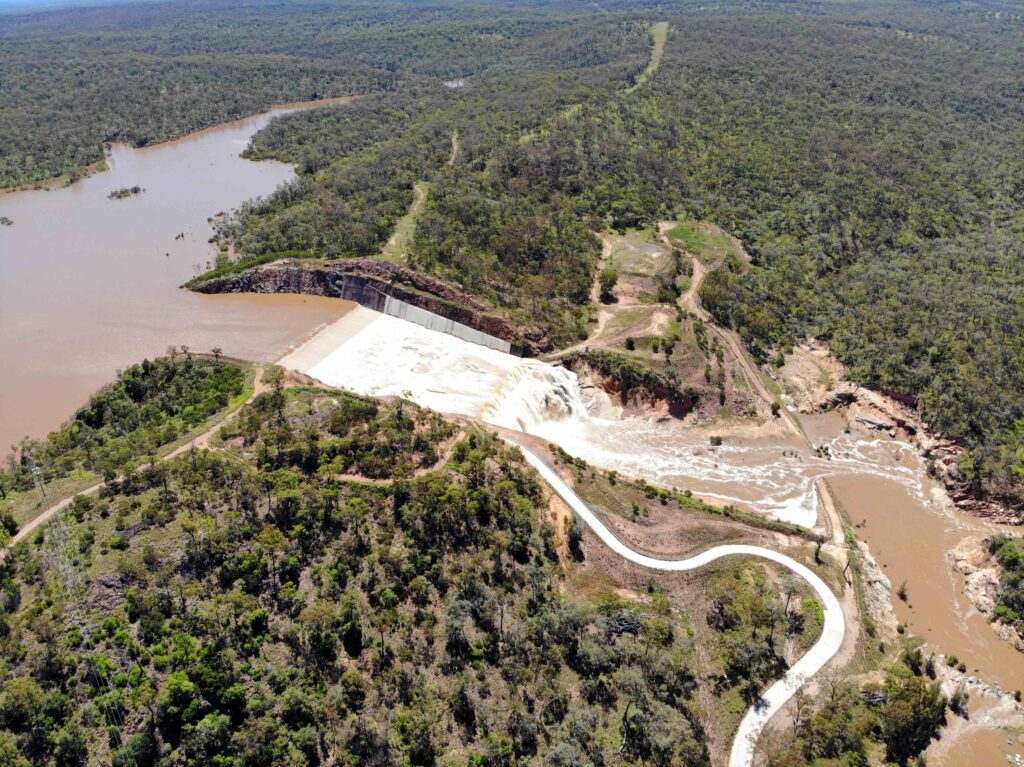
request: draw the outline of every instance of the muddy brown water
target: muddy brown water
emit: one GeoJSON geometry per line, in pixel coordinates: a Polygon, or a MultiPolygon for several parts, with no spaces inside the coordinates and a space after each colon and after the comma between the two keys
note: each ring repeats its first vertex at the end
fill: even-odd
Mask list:
{"type": "Polygon", "coordinates": [[[12,219],[13,226],[0,226],[0,358],[4,359],[0,387],[0,455],[23,436],[41,437],[64,421],[97,387],[113,379],[118,369],[182,343],[199,352],[219,346],[225,354],[270,362],[351,307],[333,299],[299,296],[203,296],[178,288],[215,256],[208,218],[272,191],[295,174],[291,165],[274,162],[252,162],[239,157],[251,136],[278,114],[325,103],[283,105],[267,113],[226,124],[143,150],[117,144],[109,149],[108,169],[64,188],[0,193],[0,215],[12,219]],[[118,200],[107,199],[109,192],[136,185],[143,187],[142,194],[118,200]]]}
{"type": "Polygon", "coordinates": [[[997,531],[995,527],[939,504],[924,506],[903,487],[892,481],[878,476],[847,475],[828,479],[833,492],[857,526],[856,533],[867,545],[893,585],[893,603],[898,620],[905,625],[911,634],[928,642],[930,647],[946,655],[955,655],[967,668],[967,672],[1010,691],[1024,688],[1024,655],[997,636],[986,618],[974,608],[964,590],[963,577],[953,569],[947,553],[967,537],[990,535],[997,531]],[[902,583],[906,585],[906,602],[896,596],[902,583]]]}
{"type": "Polygon", "coordinates": [[[787,437],[776,435],[757,437],[727,436],[721,448],[710,448],[700,436],[666,423],[639,425],[629,431],[626,439],[602,439],[600,428],[581,427],[565,421],[542,425],[534,431],[597,465],[620,470],[624,475],[644,477],[659,484],[693,489],[697,494],[806,524],[813,524],[820,501],[815,492],[815,479],[825,479],[892,584],[895,615],[911,634],[924,640],[936,653],[956,657],[967,666],[967,673],[1009,691],[1024,690],[1024,655],[994,633],[986,617],[975,609],[965,593],[963,576],[954,570],[948,553],[966,538],[990,536],[1001,529],[953,508],[939,483],[928,477],[922,459],[908,442],[857,430],[845,431],[845,420],[838,413],[799,419],[812,445],[829,447],[817,454],[787,437]],[[904,603],[895,594],[905,581],[908,598],[904,603]]]}
{"type": "Polygon", "coordinates": [[[928,764],[937,767],[1004,767],[1008,764],[1012,764],[1007,757],[1021,753],[1021,745],[1016,737],[996,729],[977,729],[959,737],[947,747],[938,741],[929,752],[928,764]]]}

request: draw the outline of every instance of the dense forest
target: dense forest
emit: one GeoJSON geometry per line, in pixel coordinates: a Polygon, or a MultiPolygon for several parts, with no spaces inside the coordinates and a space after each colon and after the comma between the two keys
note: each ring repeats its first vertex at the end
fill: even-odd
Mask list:
{"type": "Polygon", "coordinates": [[[660,66],[641,80],[653,39],[633,11],[577,20],[567,32],[540,30],[519,47],[482,66],[459,90],[427,89],[369,98],[350,114],[380,116],[366,121],[339,116],[343,109],[289,116],[254,140],[254,155],[295,159],[306,173],[275,198],[244,210],[233,233],[247,254],[299,248],[314,256],[363,255],[379,249],[417,177],[432,184],[408,253],[409,264],[456,280],[517,320],[541,327],[563,345],[586,336],[598,244],[589,232],[676,217],[716,222],[740,237],[753,261],[713,271],[700,296],[719,321],[736,328],[763,362],[809,335],[826,340],[859,383],[913,397],[927,423],[968,446],[959,472],[976,489],[1020,506],[1024,479],[1024,158],[1021,19],[991,6],[964,7],[906,2],[885,7],[839,3],[802,14],[800,5],[658,10],[671,23],[660,66]],[[371,193],[346,191],[362,172],[387,181],[371,193]],[[447,163],[443,150],[445,129],[458,140],[447,163]]]}
{"type": "Polygon", "coordinates": [[[0,188],[30,184],[63,175],[73,179],[102,158],[103,142],[126,142],[141,146],[267,109],[271,104],[345,95],[393,91],[400,82],[436,81],[473,71],[481,62],[515,48],[530,32],[565,16],[558,6],[517,9],[514,4],[448,3],[441,15],[433,4],[386,2],[366,4],[304,0],[284,6],[273,3],[246,3],[245,11],[210,0],[130,3],[2,15],[0,42],[0,188]]]}
{"type": "MultiPolygon", "coordinates": [[[[405,401],[379,401],[342,392],[287,386],[279,368],[268,370],[267,387],[220,429],[209,449],[193,450],[168,460],[130,462],[96,494],[78,496],[65,513],[14,548],[0,564],[0,763],[11,765],[319,765],[324,764],[701,766],[711,764],[698,685],[724,696],[736,688],[748,703],[785,668],[782,643],[813,641],[821,621],[794,586],[782,594],[761,565],[739,561],[713,577],[703,615],[687,615],[652,581],[644,598],[601,598],[570,584],[567,575],[588,555],[579,521],[556,521],[536,477],[517,452],[483,430],[457,425],[405,401]],[[691,625],[704,621],[716,637],[713,675],[702,668],[691,625]]],[[[782,764],[802,764],[824,754],[858,765],[865,752],[885,747],[888,758],[903,765],[925,747],[945,716],[946,704],[917,652],[904,653],[881,684],[840,686],[831,699],[801,700],[811,716],[782,764]]],[[[88,417],[123,431],[141,418],[114,387],[91,401],[88,417]]],[[[186,362],[164,358],[132,368],[123,378],[125,389],[142,391],[186,362]]],[[[175,410],[171,400],[142,396],[151,411],[175,410]]],[[[204,376],[224,374],[226,363],[213,362],[204,376]]],[[[183,395],[195,375],[180,372],[183,395]]]]}
{"type": "Polygon", "coordinates": [[[66,519],[40,533],[4,563],[0,643],[0,752],[17,764],[84,764],[89,757],[110,764],[435,764],[459,756],[460,763],[510,765],[540,758],[551,765],[582,764],[583,753],[606,764],[708,765],[702,730],[690,703],[695,681],[686,633],[670,613],[605,614],[560,594],[559,531],[543,520],[541,487],[518,455],[487,434],[458,428],[408,403],[383,404],[341,393],[281,388],[279,381],[220,433],[221,451],[197,453],[143,468],[112,483],[95,498],[79,497],[66,519]]]}

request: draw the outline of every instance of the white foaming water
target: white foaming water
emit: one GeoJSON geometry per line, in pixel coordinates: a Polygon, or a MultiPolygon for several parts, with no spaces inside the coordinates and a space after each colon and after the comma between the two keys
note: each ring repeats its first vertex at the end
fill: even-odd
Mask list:
{"type": "Polygon", "coordinates": [[[595,407],[594,403],[585,401],[577,376],[572,371],[535,360],[522,360],[503,381],[478,414],[482,420],[497,425],[532,433],[538,425],[566,421],[586,421],[595,407]]]}
{"type": "MultiPolygon", "coordinates": [[[[301,371],[332,385],[372,396],[400,395],[437,411],[476,416],[522,359],[360,307],[352,315],[371,314],[373,319],[319,361],[301,371]]],[[[298,358],[302,351],[301,347],[292,356],[298,358]]]]}
{"type": "Polygon", "coordinates": [[[922,463],[910,446],[892,440],[862,439],[845,433],[827,443],[831,458],[820,456],[790,444],[727,444],[711,449],[705,436],[676,422],[614,416],[599,396],[588,396],[572,371],[535,360],[521,359],[385,315],[375,315],[371,322],[303,372],[332,385],[375,396],[398,395],[439,411],[477,417],[486,422],[540,436],[596,466],[669,487],[690,488],[702,496],[740,505],[779,519],[810,527],[816,523],[818,503],[816,479],[845,474],[870,474],[896,480],[927,504],[922,463]]]}

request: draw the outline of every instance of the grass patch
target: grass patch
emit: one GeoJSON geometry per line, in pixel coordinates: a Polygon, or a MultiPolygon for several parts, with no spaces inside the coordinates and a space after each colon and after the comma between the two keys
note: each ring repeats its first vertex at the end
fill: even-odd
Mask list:
{"type": "Polygon", "coordinates": [[[102,480],[100,475],[80,469],[65,477],[48,482],[44,485],[45,499],[36,488],[19,492],[9,492],[8,497],[8,509],[20,527],[47,508],[71,496],[84,491],[102,480]]]}
{"type": "Polygon", "coordinates": [[[611,334],[626,333],[639,327],[645,327],[648,323],[648,319],[650,315],[650,310],[644,307],[621,309],[608,323],[607,328],[607,332],[611,334]]]}
{"type": "Polygon", "coordinates": [[[743,262],[743,257],[739,249],[731,238],[716,226],[707,222],[687,221],[680,223],[668,232],[668,237],[688,252],[699,258],[701,262],[710,265],[717,265],[726,260],[734,261],[737,266],[743,262]]]}
{"type": "Polygon", "coordinates": [[[653,24],[651,28],[652,48],[650,61],[645,69],[638,77],[635,83],[626,89],[626,93],[632,93],[642,87],[657,70],[663,55],[667,38],[669,23],[664,21],[653,24]]]}
{"type": "Polygon", "coordinates": [[[380,254],[381,258],[401,264],[405,263],[409,245],[415,232],[417,221],[427,197],[430,187],[427,182],[417,182],[414,186],[414,199],[406,214],[397,221],[392,236],[385,245],[380,254]]]}
{"type": "Polygon", "coordinates": [[[621,274],[645,277],[654,277],[664,274],[673,274],[673,260],[663,243],[659,242],[650,230],[642,229],[632,229],[620,234],[609,235],[612,244],[608,263],[621,274]]]}

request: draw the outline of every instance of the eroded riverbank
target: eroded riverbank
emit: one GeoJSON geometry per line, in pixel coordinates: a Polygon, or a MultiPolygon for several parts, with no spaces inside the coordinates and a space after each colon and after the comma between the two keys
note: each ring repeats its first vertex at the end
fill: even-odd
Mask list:
{"type": "MultiPolygon", "coordinates": [[[[372,394],[405,396],[439,410],[466,415],[538,436],[597,466],[664,486],[688,489],[719,504],[728,503],[810,527],[823,524],[818,487],[825,480],[896,590],[903,581],[907,582],[908,602],[893,597],[896,618],[938,653],[959,658],[971,674],[1008,692],[1024,686],[1024,656],[1002,641],[964,596],[962,577],[953,571],[947,553],[963,536],[991,531],[993,525],[955,510],[938,482],[929,477],[923,460],[912,443],[851,424],[839,413],[797,416],[812,448],[778,423],[727,419],[700,428],[667,417],[628,415],[597,386],[589,386],[568,370],[535,360],[522,360],[360,308],[313,339],[282,362],[329,384],[372,394]],[[710,436],[722,436],[722,445],[712,446],[710,436]]],[[[970,753],[976,742],[996,742],[994,725],[956,729],[945,742],[935,762],[952,765],[947,754],[970,753]]],[[[1012,711],[1002,721],[1021,717],[1012,711]]]]}

